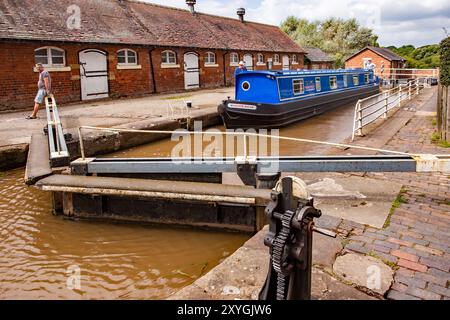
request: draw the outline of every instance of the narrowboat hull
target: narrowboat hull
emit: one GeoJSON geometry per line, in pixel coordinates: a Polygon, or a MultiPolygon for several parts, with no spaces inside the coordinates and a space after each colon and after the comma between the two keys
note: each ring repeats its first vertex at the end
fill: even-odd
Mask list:
{"type": "Polygon", "coordinates": [[[230,100],[224,100],[218,108],[218,111],[227,129],[247,129],[251,128],[258,129],[269,129],[280,128],[291,124],[323,113],[330,110],[356,101],[362,98],[379,93],[379,86],[370,86],[372,87],[358,88],[338,93],[331,93],[295,101],[277,104],[269,104],[230,100]]]}

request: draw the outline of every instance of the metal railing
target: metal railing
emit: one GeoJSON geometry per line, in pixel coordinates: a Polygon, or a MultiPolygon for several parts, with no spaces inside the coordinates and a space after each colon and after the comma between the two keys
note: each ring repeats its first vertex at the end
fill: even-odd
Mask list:
{"type": "Polygon", "coordinates": [[[189,103],[183,99],[174,99],[176,100],[170,99],[172,100],[168,100],[167,111],[167,118],[173,120],[177,120],[181,118],[188,118],[190,114],[190,110],[187,104],[189,103]]]}
{"type": "Polygon", "coordinates": [[[397,87],[363,99],[358,100],[355,107],[354,116],[352,136],[352,141],[354,141],[355,135],[363,136],[363,128],[381,117],[387,118],[388,112],[394,108],[401,106],[402,102],[413,99],[412,97],[419,94],[422,87],[419,78],[410,82],[406,85],[401,85],[397,87]]]}
{"type": "Polygon", "coordinates": [[[54,95],[50,95],[45,97],[45,101],[47,118],[47,131],[49,143],[50,159],[52,164],[57,161],[63,159],[68,159],[69,155],[62,126],[62,125],[54,95]]]}
{"type": "Polygon", "coordinates": [[[407,79],[428,78],[439,78],[439,69],[427,69],[395,68],[375,68],[373,73],[383,79],[407,79]]]}

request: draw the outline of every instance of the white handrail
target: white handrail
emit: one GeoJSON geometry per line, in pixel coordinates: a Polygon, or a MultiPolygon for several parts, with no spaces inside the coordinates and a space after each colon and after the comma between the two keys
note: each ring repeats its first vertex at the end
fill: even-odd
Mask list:
{"type": "Polygon", "coordinates": [[[390,110],[396,107],[400,107],[403,101],[412,99],[412,97],[419,94],[421,88],[419,79],[409,82],[407,86],[400,86],[380,93],[363,99],[358,100],[355,106],[352,136],[352,141],[354,141],[356,135],[362,136],[363,135],[362,131],[364,127],[372,123],[381,117],[386,118],[390,110]]]}

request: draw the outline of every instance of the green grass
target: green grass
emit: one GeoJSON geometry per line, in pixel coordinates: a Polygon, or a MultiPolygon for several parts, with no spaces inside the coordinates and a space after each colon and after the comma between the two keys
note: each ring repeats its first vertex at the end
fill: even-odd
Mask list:
{"type": "Polygon", "coordinates": [[[434,117],[431,121],[433,126],[437,126],[437,119],[435,118],[434,117]]]}
{"type": "Polygon", "coordinates": [[[391,261],[386,260],[379,256],[373,251],[370,251],[367,255],[380,260],[387,265],[393,270],[395,271],[399,269],[398,265],[395,263],[391,261]]]}
{"type": "Polygon", "coordinates": [[[384,229],[388,227],[389,227],[391,218],[396,209],[399,208],[402,203],[408,203],[404,196],[407,191],[407,189],[403,187],[402,187],[400,191],[397,196],[393,202],[393,203],[387,218],[383,226],[384,229]]]}
{"type": "Polygon", "coordinates": [[[187,94],[185,95],[179,95],[166,98],[166,100],[177,100],[187,98],[192,98],[192,95],[187,94]]]}
{"type": "Polygon", "coordinates": [[[446,141],[447,140],[442,140],[440,136],[437,132],[433,132],[431,136],[431,142],[438,145],[439,146],[445,148],[450,148],[450,142],[446,141]]]}

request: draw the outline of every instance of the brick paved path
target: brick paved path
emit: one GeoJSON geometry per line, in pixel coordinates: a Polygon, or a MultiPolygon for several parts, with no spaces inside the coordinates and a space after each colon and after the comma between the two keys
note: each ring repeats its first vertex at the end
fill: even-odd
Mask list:
{"type": "MultiPolygon", "coordinates": [[[[450,176],[442,174],[394,173],[386,174],[372,173],[366,175],[373,178],[386,179],[401,183],[404,187],[396,202],[396,208],[382,230],[366,227],[362,230],[357,228],[352,232],[345,250],[376,256],[384,260],[396,270],[393,285],[386,295],[388,299],[428,299],[435,300],[450,300],[450,176]]],[[[449,154],[450,150],[431,144],[430,139],[433,130],[432,117],[415,116],[386,145],[387,149],[416,153],[449,154]]]]}

